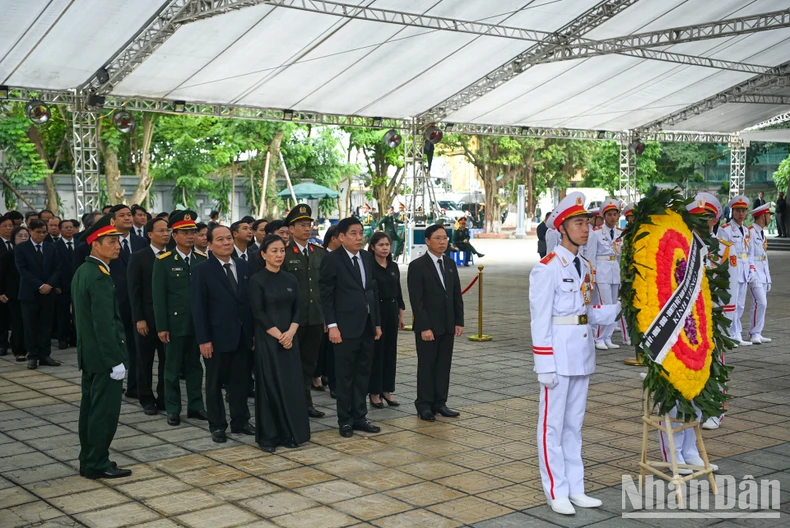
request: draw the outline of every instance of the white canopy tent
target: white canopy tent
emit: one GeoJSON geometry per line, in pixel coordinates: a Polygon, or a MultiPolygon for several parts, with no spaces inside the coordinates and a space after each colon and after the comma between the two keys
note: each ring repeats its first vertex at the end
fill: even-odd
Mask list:
{"type": "Polygon", "coordinates": [[[0,83],[10,99],[69,104],[74,108],[74,143],[78,185],[87,206],[98,190],[95,126],[96,106],[333,124],[403,128],[416,179],[421,178],[422,130],[431,123],[458,132],[619,140],[621,144],[621,184],[626,195],[631,195],[635,160],[628,146],[636,139],[728,142],[733,156],[732,193],[743,189],[744,140],[739,131],[775,122],[790,106],[790,7],[787,0],[358,0],[343,3],[311,0],[2,0],[0,23],[0,83]]]}

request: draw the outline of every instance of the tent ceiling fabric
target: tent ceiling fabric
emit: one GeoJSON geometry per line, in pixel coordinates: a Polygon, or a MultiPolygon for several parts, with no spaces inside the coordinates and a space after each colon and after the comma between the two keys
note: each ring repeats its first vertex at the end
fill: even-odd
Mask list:
{"type": "MultiPolygon", "coordinates": [[[[530,41],[348,18],[262,3],[184,24],[112,90],[111,95],[300,110],[334,114],[404,118],[420,116],[535,45],[530,41]]],[[[446,122],[622,131],[638,128],[719,93],[754,76],[747,73],[613,54],[537,64],[445,117],[446,122]]],[[[61,90],[77,89],[122,49],[169,1],[109,2],[105,0],[4,0],[0,20],[0,85],[61,90]]],[[[556,31],[598,4],[601,0],[345,0],[347,4],[549,32],[556,31]]],[[[787,0],[641,0],[585,34],[584,38],[599,40],[787,9],[787,0]]],[[[790,27],[756,33],[684,43],[652,49],[770,67],[779,66],[790,56],[790,27]]],[[[665,128],[717,132],[735,132],[786,111],[788,105],[727,102],[665,128]]],[[[789,91],[774,90],[769,94],[790,95],[789,91]]]]}

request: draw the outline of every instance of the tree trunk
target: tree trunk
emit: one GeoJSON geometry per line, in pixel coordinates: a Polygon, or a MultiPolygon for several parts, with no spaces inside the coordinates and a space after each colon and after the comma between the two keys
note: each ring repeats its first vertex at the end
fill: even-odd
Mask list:
{"type": "Polygon", "coordinates": [[[485,233],[500,233],[501,227],[501,206],[498,195],[497,190],[496,171],[494,167],[486,165],[483,170],[482,177],[484,186],[486,207],[485,208],[485,233]]]}
{"type": "Polygon", "coordinates": [[[403,167],[398,167],[392,178],[387,182],[383,184],[377,185],[373,188],[373,195],[377,202],[379,211],[383,214],[391,204],[402,184],[404,177],[403,167]]]}
{"type": "Polygon", "coordinates": [[[113,205],[124,203],[124,192],[121,185],[121,176],[119,167],[118,152],[111,149],[105,149],[104,162],[105,160],[105,176],[110,204],[113,205]]]}
{"type": "Polygon", "coordinates": [[[139,160],[135,166],[136,174],[139,178],[137,187],[132,195],[131,200],[131,204],[142,204],[148,197],[151,188],[154,182],[150,172],[150,163],[151,159],[150,150],[156,118],[155,114],[144,114],[143,123],[142,145],[140,147],[137,158],[139,160]]]}
{"type": "MultiPolygon", "coordinates": [[[[284,130],[280,130],[275,133],[269,146],[269,154],[272,166],[271,170],[276,174],[276,168],[279,161],[281,144],[284,136],[284,130]]],[[[267,197],[272,196],[276,196],[276,177],[273,175],[269,180],[263,205],[263,217],[267,217],[271,212],[272,218],[275,218],[278,212],[278,208],[276,205],[270,208],[267,197]]]]}
{"type": "MultiPolygon", "coordinates": [[[[52,171],[57,168],[66,140],[66,136],[62,139],[55,161],[51,165],[47,157],[46,152],[44,148],[43,141],[36,126],[31,123],[27,133],[28,137],[34,145],[37,153],[42,160],[47,164],[48,168],[52,171]]],[[[59,215],[58,196],[52,172],[45,177],[46,199],[46,209],[52,211],[55,215],[59,215]]]]}

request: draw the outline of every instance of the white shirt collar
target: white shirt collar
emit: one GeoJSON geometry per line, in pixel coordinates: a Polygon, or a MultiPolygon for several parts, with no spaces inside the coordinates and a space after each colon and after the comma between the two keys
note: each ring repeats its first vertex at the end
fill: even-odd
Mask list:
{"type": "Polygon", "coordinates": [[[161,250],[157,249],[153,244],[149,245],[149,246],[154,253],[154,254],[158,256],[160,250],[161,251],[166,251],[166,247],[161,250]]]}
{"type": "Polygon", "coordinates": [[[304,253],[306,246],[303,246],[300,244],[295,240],[294,239],[294,243],[298,248],[300,253],[304,253]]]}
{"type": "Polygon", "coordinates": [[[240,259],[242,255],[246,254],[246,251],[243,251],[240,249],[234,243],[234,250],[236,255],[237,255],[240,259]]]}
{"type": "Polygon", "coordinates": [[[360,256],[359,260],[361,260],[361,257],[360,253],[358,251],[356,255],[352,253],[343,246],[342,246],[348,255],[350,259],[352,259],[356,256],[360,256]]]}
{"type": "Polygon", "coordinates": [[[183,253],[176,247],[176,251],[181,257],[185,259],[190,256],[190,261],[192,256],[192,251],[187,255],[183,253]]]}
{"type": "Polygon", "coordinates": [[[438,257],[429,251],[428,254],[433,261],[434,263],[435,266],[442,257],[438,257]]]}

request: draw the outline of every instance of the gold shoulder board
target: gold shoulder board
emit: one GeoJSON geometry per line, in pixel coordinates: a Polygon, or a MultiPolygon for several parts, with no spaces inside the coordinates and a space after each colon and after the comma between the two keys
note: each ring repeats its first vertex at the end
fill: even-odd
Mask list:
{"type": "Polygon", "coordinates": [[[162,254],[157,257],[159,259],[163,259],[167,257],[173,253],[170,251],[168,251],[162,254]]]}

